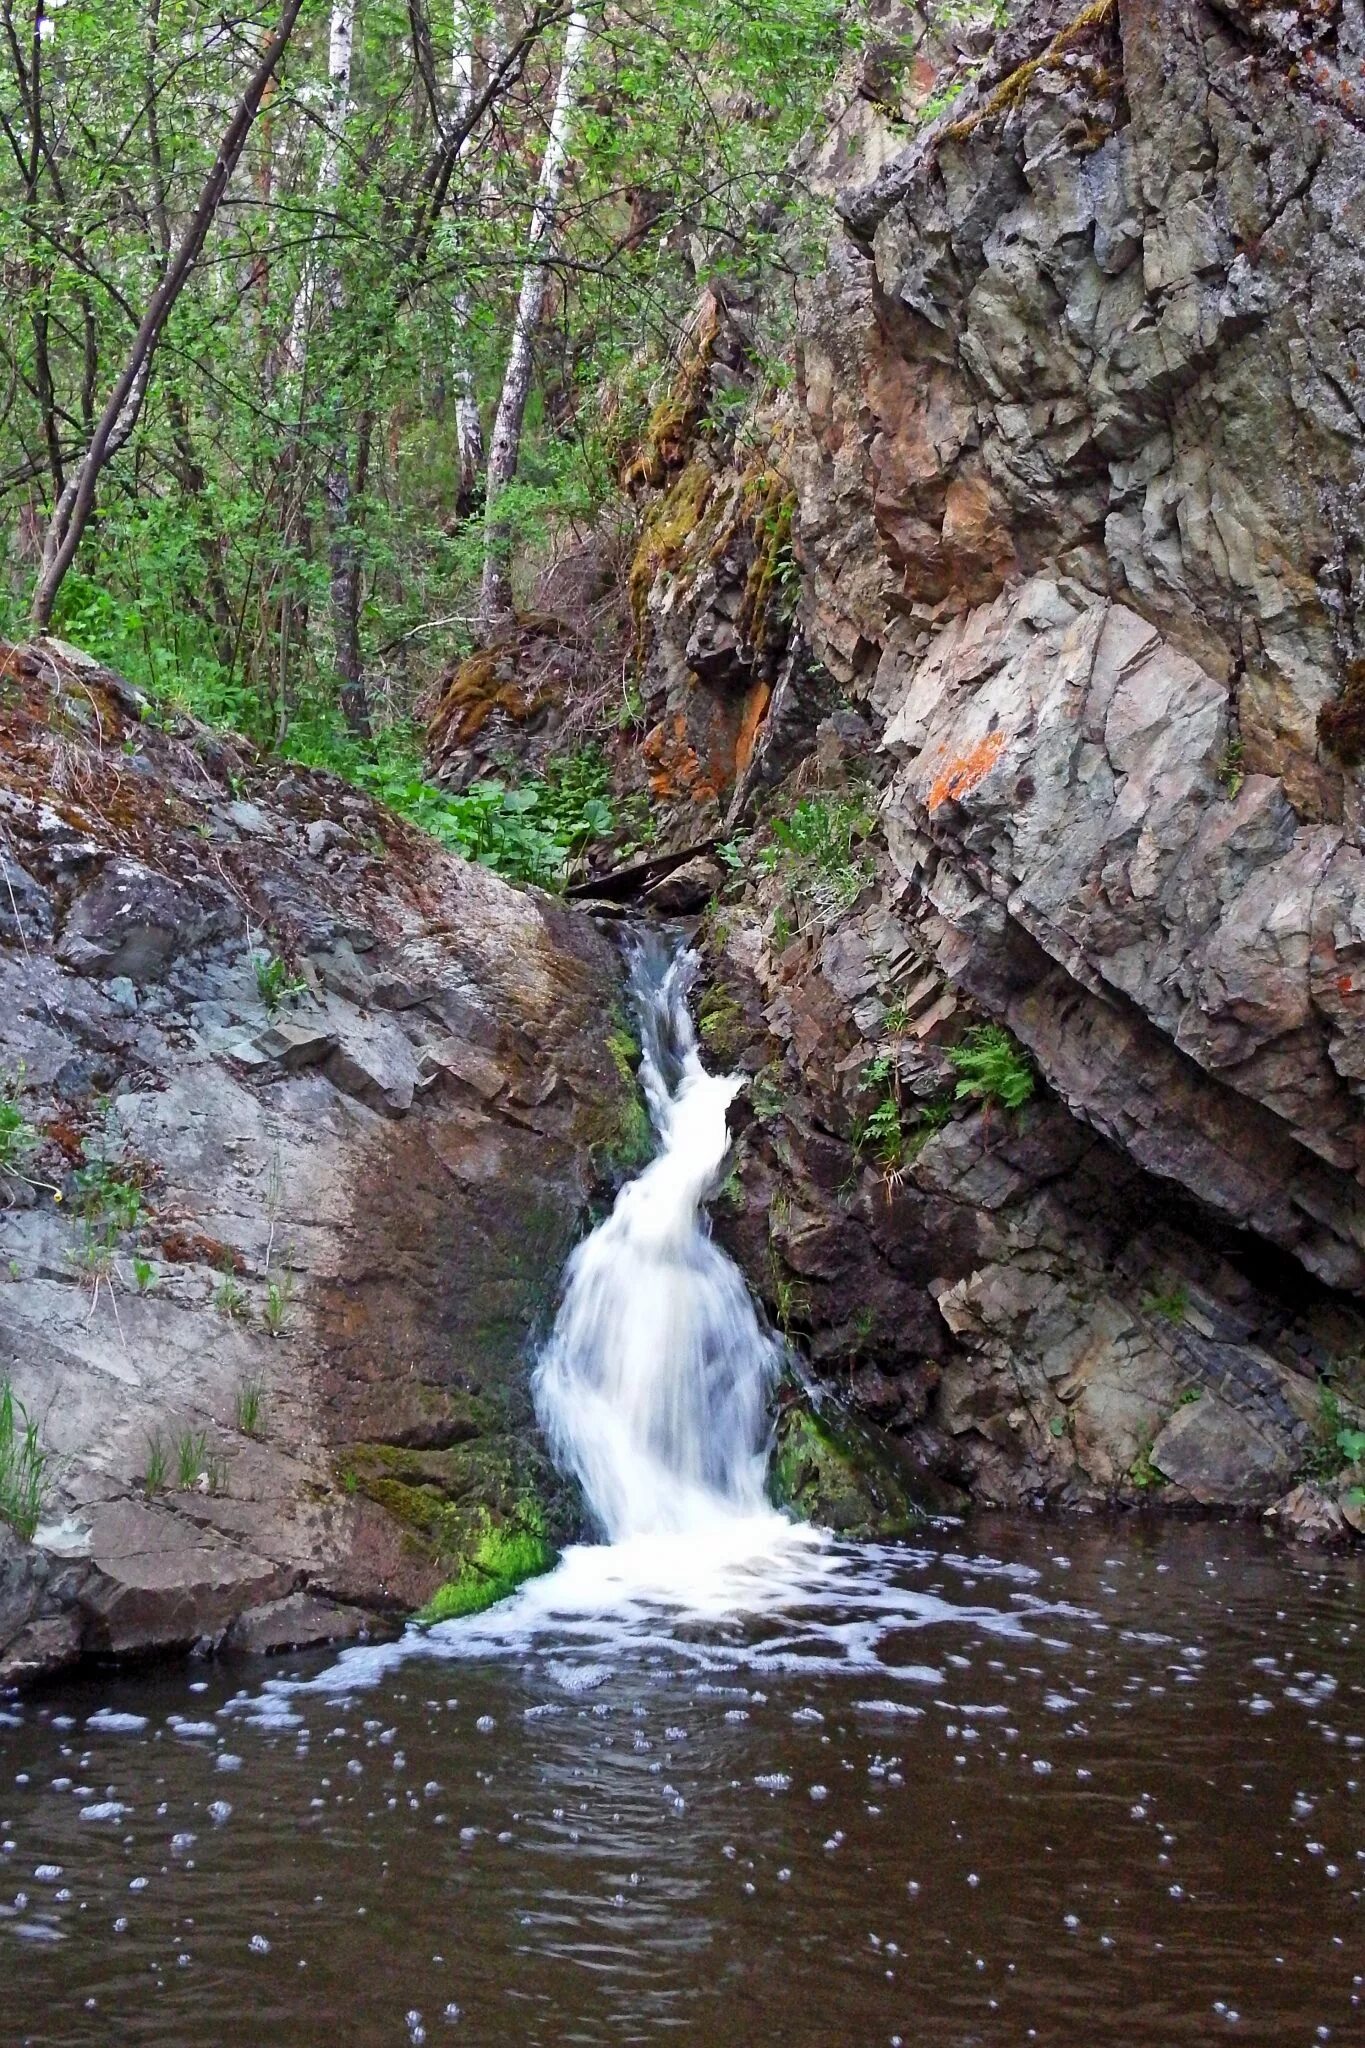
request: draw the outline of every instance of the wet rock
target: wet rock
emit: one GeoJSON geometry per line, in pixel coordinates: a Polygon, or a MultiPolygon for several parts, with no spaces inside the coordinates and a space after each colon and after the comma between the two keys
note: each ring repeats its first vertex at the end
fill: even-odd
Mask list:
{"type": "Polygon", "coordinates": [[[245,1655],[270,1655],[323,1644],[337,1644],[396,1632],[398,1624],[362,1609],[346,1606],[302,1591],[242,1612],[229,1626],[222,1645],[227,1652],[245,1655]]]}
{"type": "Polygon", "coordinates": [[[651,909],[670,915],[685,915],[703,910],[723,881],[725,871],[718,862],[705,856],[698,856],[676,868],[646,892],[645,900],[651,909]]]}
{"type": "Polygon", "coordinates": [[[1278,1496],[1292,1475],[1297,1461],[1294,1443],[1286,1433],[1273,1433],[1256,1425],[1247,1414],[1211,1392],[1178,1410],[1158,1435],[1151,1449],[1151,1463],[1188,1497],[1205,1506],[1266,1504],[1278,1496]]]}
{"type": "MultiPolygon", "coordinates": [[[[0,947],[4,1061],[35,1143],[20,1203],[0,1198],[0,1374],[39,1421],[51,1485],[37,1549],[0,1550],[0,1683],[90,1657],[141,1655],[218,1641],[246,1614],[236,1639],[266,1645],[392,1626],[470,1563],[502,1517],[567,1538],[581,1528],[577,1498],[556,1476],[537,1434],[528,1381],[528,1343],[637,1105],[606,1043],[623,992],[619,958],[589,919],[460,860],[317,770],[297,770],[285,795],[243,743],[138,725],[147,772],[129,776],[118,693],[81,670],[100,717],[60,744],[79,781],[82,827],[38,802],[6,813],[27,870],[72,907],[61,940],[0,947]],[[218,763],[272,828],[216,840],[214,885],[202,877],[204,778],[218,763]],[[297,1008],[263,1022],[254,937],[267,930],[275,953],[316,978],[297,1008]],[[96,1227],[53,1193],[94,1157],[123,1189],[96,1227]],[[361,854],[337,843],[320,863],[304,853],[304,827],[323,809],[343,816],[361,854]],[[384,1461],[410,1454],[438,1461],[417,1471],[384,1461]]],[[[0,651],[15,688],[0,694],[0,768],[41,759],[53,740],[55,657],[0,651]]]]}
{"type": "Polygon", "coordinates": [[[910,1535],[924,1524],[925,1510],[915,1502],[909,1474],[869,1427],[823,1401],[817,1406],[804,1396],[786,1397],[779,1407],[769,1471],[770,1494],[775,1504],[796,1516],[856,1540],[889,1540],[910,1535]]]}

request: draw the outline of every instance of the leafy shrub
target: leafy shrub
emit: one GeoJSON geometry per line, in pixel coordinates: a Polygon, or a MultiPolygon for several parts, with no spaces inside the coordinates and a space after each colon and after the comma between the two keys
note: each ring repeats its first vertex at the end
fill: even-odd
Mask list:
{"type": "Polygon", "coordinates": [[[291,756],[344,776],[456,853],[486,865],[513,881],[554,889],[563,885],[574,861],[590,846],[625,832],[638,842],[651,834],[647,805],[635,800],[619,805],[610,796],[610,769],[603,753],[591,747],[547,763],[545,774],[511,788],[497,780],[482,780],[460,793],[447,792],[424,777],[419,737],[412,727],[393,726],[366,747],[331,722],[296,728],[285,747],[291,756]]]}
{"type": "Polygon", "coordinates": [[[978,1098],[986,1102],[998,1102],[1011,1109],[1019,1109],[1035,1092],[1035,1073],[1025,1053],[1002,1026],[992,1024],[975,1027],[946,1056],[960,1077],[955,1090],[956,1099],[978,1098]]]}
{"type": "Polygon", "coordinates": [[[862,804],[848,799],[803,798],[787,816],[771,819],[772,842],[761,850],[755,865],[762,874],[787,869],[794,885],[817,898],[823,907],[835,911],[849,907],[872,874],[872,863],[856,850],[873,830],[873,822],[862,804]]]}

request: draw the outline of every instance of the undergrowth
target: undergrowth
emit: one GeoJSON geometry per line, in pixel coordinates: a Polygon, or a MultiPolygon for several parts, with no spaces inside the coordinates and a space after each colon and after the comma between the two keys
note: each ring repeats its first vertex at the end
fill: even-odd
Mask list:
{"type": "Polygon", "coordinates": [[[287,757],[340,775],[458,854],[492,868],[510,880],[552,889],[562,886],[590,846],[623,837],[622,853],[647,840],[652,832],[647,807],[634,799],[622,804],[612,797],[609,764],[600,749],[590,746],[548,762],[543,775],[522,780],[514,787],[497,780],[481,780],[460,793],[446,791],[425,777],[417,729],[410,726],[392,725],[366,744],[349,735],[334,721],[319,721],[294,727],[281,749],[287,757]]]}

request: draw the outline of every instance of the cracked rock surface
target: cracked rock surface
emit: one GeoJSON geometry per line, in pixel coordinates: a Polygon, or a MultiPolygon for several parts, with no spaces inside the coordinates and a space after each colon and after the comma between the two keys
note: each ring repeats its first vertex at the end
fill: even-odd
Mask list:
{"type": "Polygon", "coordinates": [[[69,649],[0,649],[0,928],[0,1066],[29,1138],[0,1174],[0,1372],[40,1428],[50,1483],[32,1546],[0,1525],[0,1684],[86,1658],[213,1644],[262,1649],[392,1627],[458,1569],[490,1524],[512,1518],[562,1537],[576,1515],[537,1441],[526,1381],[526,1337],[552,1297],[560,1263],[607,1174],[626,1102],[606,1041],[621,992],[616,954],[589,920],[457,859],[324,773],[274,766],[184,720],[149,726],[128,686],[69,649]]]}

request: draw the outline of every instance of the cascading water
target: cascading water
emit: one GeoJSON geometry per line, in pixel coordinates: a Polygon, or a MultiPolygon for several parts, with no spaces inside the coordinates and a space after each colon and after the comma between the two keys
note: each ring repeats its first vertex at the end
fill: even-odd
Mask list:
{"type": "Polygon", "coordinates": [[[691,951],[670,958],[653,935],[635,941],[630,982],[642,1039],[641,1081],[661,1148],[652,1163],[621,1191],[612,1213],[580,1246],[570,1264],[562,1307],[535,1373],[535,1395],[541,1421],[562,1463],[576,1475],[609,1543],[677,1536],[712,1538],[726,1522],[778,1523],[764,1499],[766,1401],[781,1358],[778,1345],[761,1327],[740,1272],[712,1240],[703,1203],[714,1191],[730,1143],[725,1114],[743,1079],[711,1075],[702,1065],[686,999],[698,962],[691,951]]]}

